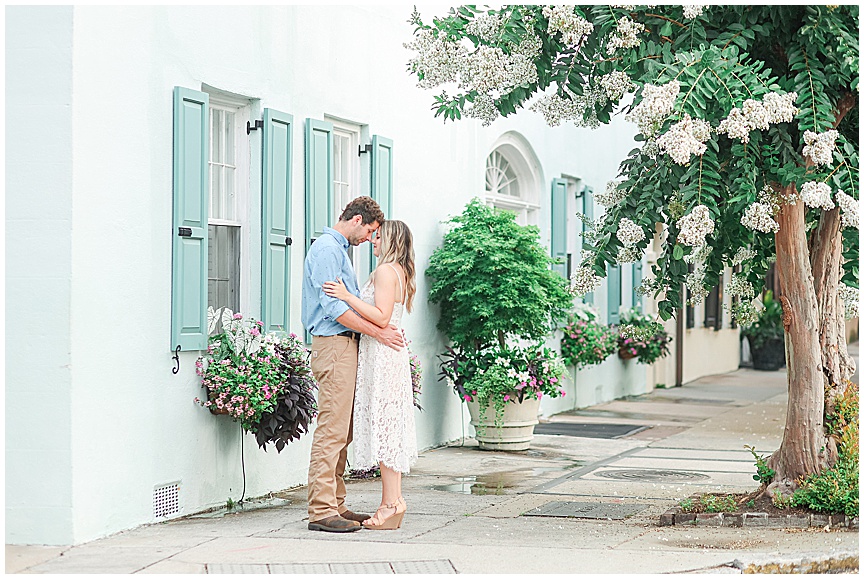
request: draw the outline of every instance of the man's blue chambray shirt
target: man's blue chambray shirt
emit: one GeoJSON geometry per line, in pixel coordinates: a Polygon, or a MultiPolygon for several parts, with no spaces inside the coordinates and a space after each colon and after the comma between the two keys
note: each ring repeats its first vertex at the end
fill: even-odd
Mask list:
{"type": "Polygon", "coordinates": [[[346,302],[326,295],[322,287],[323,283],[341,278],[349,292],[359,297],[359,291],[355,273],[347,253],[349,244],[345,236],[331,228],[325,227],[321,236],[311,246],[304,262],[304,275],[302,291],[302,321],[307,330],[314,336],[333,336],[350,329],[335,320],[350,309],[346,302]]]}

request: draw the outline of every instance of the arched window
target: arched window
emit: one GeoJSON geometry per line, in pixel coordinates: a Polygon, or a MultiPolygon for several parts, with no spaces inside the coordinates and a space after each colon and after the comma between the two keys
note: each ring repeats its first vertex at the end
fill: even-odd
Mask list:
{"type": "Polygon", "coordinates": [[[517,222],[522,225],[540,225],[540,197],[542,178],[537,158],[530,146],[520,135],[510,132],[499,138],[486,160],[485,175],[485,198],[488,205],[498,208],[515,212],[517,222]]]}

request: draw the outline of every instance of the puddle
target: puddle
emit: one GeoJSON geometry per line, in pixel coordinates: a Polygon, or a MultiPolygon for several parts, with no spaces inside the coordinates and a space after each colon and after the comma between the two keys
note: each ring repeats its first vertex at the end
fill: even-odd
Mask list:
{"type": "Polygon", "coordinates": [[[507,495],[509,490],[520,486],[524,488],[533,486],[531,478],[550,473],[563,472],[584,465],[583,461],[572,461],[568,464],[563,466],[547,467],[541,467],[494,473],[483,475],[456,477],[453,484],[431,486],[432,490],[434,490],[464,494],[485,495],[507,495]]]}

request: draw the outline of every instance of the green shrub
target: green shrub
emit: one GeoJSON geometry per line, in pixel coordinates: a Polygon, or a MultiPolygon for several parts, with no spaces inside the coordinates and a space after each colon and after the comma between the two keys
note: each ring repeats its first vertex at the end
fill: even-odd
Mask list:
{"type": "Polygon", "coordinates": [[[832,411],[826,414],[826,422],[830,434],[838,440],[838,460],[833,467],[799,481],[799,486],[792,496],[792,506],[803,506],[819,512],[844,513],[849,516],[857,516],[859,512],[859,396],[858,385],[847,381],[845,390],[842,395],[831,401],[832,411]]]}

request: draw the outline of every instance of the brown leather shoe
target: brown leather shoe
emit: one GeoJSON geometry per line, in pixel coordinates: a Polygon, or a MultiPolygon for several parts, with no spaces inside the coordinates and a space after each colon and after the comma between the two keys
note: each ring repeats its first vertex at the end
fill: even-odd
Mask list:
{"type": "Polygon", "coordinates": [[[339,515],[334,515],[320,520],[308,522],[308,529],[330,532],[353,532],[361,529],[361,524],[355,521],[346,519],[339,515]]]}
{"type": "Polygon", "coordinates": [[[360,523],[372,517],[370,515],[359,513],[355,513],[349,510],[347,510],[339,514],[344,518],[353,521],[355,521],[360,523]]]}

